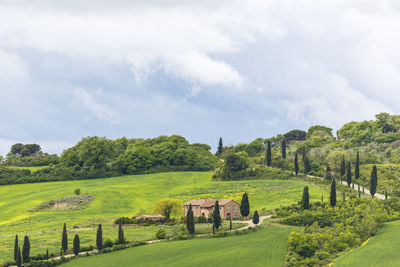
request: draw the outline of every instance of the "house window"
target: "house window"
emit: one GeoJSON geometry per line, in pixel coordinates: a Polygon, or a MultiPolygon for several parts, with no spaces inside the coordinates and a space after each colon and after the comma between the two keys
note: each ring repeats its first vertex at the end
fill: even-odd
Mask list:
{"type": "Polygon", "coordinates": [[[222,207],[222,206],[219,207],[221,211],[222,207]]]}
{"type": "Polygon", "coordinates": [[[198,210],[198,206],[196,206],[196,210],[198,210]]]}

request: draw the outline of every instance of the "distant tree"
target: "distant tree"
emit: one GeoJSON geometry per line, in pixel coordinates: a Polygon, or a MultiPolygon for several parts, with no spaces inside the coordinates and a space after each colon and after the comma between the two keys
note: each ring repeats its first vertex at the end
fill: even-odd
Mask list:
{"type": "Polygon", "coordinates": [[[301,130],[293,130],[285,134],[284,135],[285,138],[288,142],[293,141],[301,141],[306,139],[306,132],[301,130]]]}
{"type": "Polygon", "coordinates": [[[216,156],[220,157],[223,151],[223,146],[222,137],[220,137],[218,146],[216,154],[216,156]]]}
{"type": "Polygon", "coordinates": [[[335,179],[333,179],[331,184],[330,197],[330,204],[333,209],[336,205],[336,184],[335,179]]]}
{"type": "Polygon", "coordinates": [[[218,230],[218,229],[222,224],[222,222],[220,214],[220,207],[218,201],[216,201],[215,204],[213,214],[213,225],[216,230],[218,230]]]}
{"type": "Polygon", "coordinates": [[[282,139],[281,146],[282,155],[282,159],[286,159],[286,140],[284,139],[282,139]]]}
{"type": "Polygon", "coordinates": [[[187,214],[187,224],[186,226],[189,233],[190,234],[194,234],[195,230],[194,216],[193,215],[192,205],[190,203],[189,208],[187,214]]]}
{"type": "Polygon", "coordinates": [[[266,164],[267,166],[271,166],[272,155],[271,154],[271,142],[269,139],[267,142],[266,158],[266,164]]]}
{"type": "Polygon", "coordinates": [[[343,202],[347,201],[346,200],[346,196],[344,191],[343,193],[343,202]]]}
{"type": "Polygon", "coordinates": [[[161,214],[163,215],[169,220],[172,214],[176,214],[181,212],[182,205],[180,201],[176,199],[172,199],[169,198],[165,199],[164,199],[157,202],[153,210],[153,213],[157,214],[161,214]]]}
{"type": "Polygon", "coordinates": [[[240,208],[240,212],[243,217],[247,217],[249,215],[250,211],[250,206],[248,196],[246,192],[245,192],[242,197],[240,208]]]}
{"type": "MultiPolygon", "coordinates": [[[[20,155],[22,150],[24,149],[24,145],[20,143],[15,143],[17,144],[12,145],[10,152],[15,155],[20,155]]],[[[18,249],[17,252],[18,254],[18,249]]]]}
{"type": "Polygon", "coordinates": [[[98,226],[96,238],[96,246],[98,250],[101,250],[103,247],[102,229],[102,225],[100,223],[98,226]]]}
{"type": "Polygon", "coordinates": [[[328,164],[325,171],[325,179],[331,181],[332,179],[332,175],[331,170],[328,164]]]}
{"type": "Polygon", "coordinates": [[[298,160],[298,154],[296,150],[294,162],[294,167],[296,176],[297,176],[299,171],[298,160]]]}
{"type": "Polygon", "coordinates": [[[321,195],[321,202],[325,201],[324,200],[323,195],[321,195]]]}
{"type": "Polygon", "coordinates": [[[304,169],[305,173],[307,173],[311,171],[311,168],[310,161],[306,153],[305,149],[303,149],[303,154],[302,152],[303,157],[303,161],[304,169]]]}
{"type": "Polygon", "coordinates": [[[303,193],[301,203],[302,209],[305,210],[309,209],[310,205],[309,204],[309,190],[308,186],[305,186],[303,190],[303,193]]]}
{"type": "Polygon", "coordinates": [[[50,250],[46,249],[46,259],[48,262],[49,258],[49,251],[50,250]]]}
{"type": "Polygon", "coordinates": [[[253,221],[253,224],[258,225],[259,221],[259,217],[257,209],[254,213],[252,221],[253,221]]]}
{"type": "Polygon", "coordinates": [[[359,163],[359,151],[357,151],[356,162],[355,167],[355,171],[354,175],[356,180],[358,180],[360,176],[359,163]]]}
{"type": "Polygon", "coordinates": [[[65,253],[67,251],[68,247],[68,241],[67,232],[66,223],[64,223],[62,235],[62,249],[65,253]]]}
{"type": "Polygon", "coordinates": [[[22,260],[20,247],[18,247],[17,256],[16,263],[17,267],[21,267],[22,265],[22,260]]]}
{"type": "Polygon", "coordinates": [[[375,164],[372,169],[370,180],[370,193],[372,197],[375,195],[377,186],[377,168],[375,164]]]}
{"type": "Polygon", "coordinates": [[[346,169],[346,167],[345,158],[343,154],[342,160],[340,166],[340,172],[341,180],[344,178],[341,178],[345,175],[346,169]]]}
{"type": "Polygon", "coordinates": [[[78,189],[76,189],[74,190],[74,194],[77,196],[81,194],[81,191],[79,187],[78,189]]]}
{"type": "Polygon", "coordinates": [[[351,165],[350,160],[347,165],[346,175],[347,177],[347,182],[349,189],[352,182],[352,176],[351,169],[351,165]]]}
{"type": "Polygon", "coordinates": [[[387,190],[385,190],[385,201],[388,197],[387,190]]]}
{"type": "Polygon", "coordinates": [[[18,235],[15,236],[14,251],[14,261],[18,260],[17,259],[19,246],[18,241],[18,235]]]}
{"type": "Polygon", "coordinates": [[[230,217],[230,230],[232,230],[232,217],[230,217]]]}
{"type": "Polygon", "coordinates": [[[26,236],[24,237],[24,241],[22,253],[22,258],[24,263],[29,263],[30,261],[30,243],[29,238],[30,237],[26,236]]]}
{"type": "Polygon", "coordinates": [[[80,250],[80,239],[78,234],[76,234],[73,241],[73,253],[77,256],[79,254],[80,250]]]}
{"type": "Polygon", "coordinates": [[[125,244],[125,241],[124,232],[122,228],[122,224],[120,220],[119,224],[118,233],[118,244],[125,244]]]}

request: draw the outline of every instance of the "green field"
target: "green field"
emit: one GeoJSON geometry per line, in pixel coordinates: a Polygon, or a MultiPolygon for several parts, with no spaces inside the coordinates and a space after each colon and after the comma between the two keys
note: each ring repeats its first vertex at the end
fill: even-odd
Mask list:
{"type": "Polygon", "coordinates": [[[346,266],[360,266],[364,267],[369,266],[373,267],[378,266],[400,266],[400,256],[399,252],[400,242],[400,221],[393,221],[395,222],[385,223],[382,228],[375,237],[374,237],[364,246],[358,248],[340,257],[336,260],[334,265],[335,267],[346,266]]]}
{"type": "MultiPolygon", "coordinates": [[[[184,202],[193,198],[207,198],[212,199],[231,198],[239,202],[245,190],[249,195],[251,210],[271,209],[299,201],[305,184],[297,181],[267,180],[238,181],[216,182],[211,180],[212,173],[200,172],[178,172],[176,173],[164,173],[145,175],[133,175],[102,179],[10,185],[0,187],[0,263],[7,259],[11,259],[13,251],[14,235],[19,234],[21,240],[24,235],[29,235],[31,240],[32,255],[45,252],[46,248],[51,252],[58,253],[60,248],[61,231],[63,223],[66,222],[69,229],[69,239],[71,244],[74,234],[79,233],[82,245],[94,244],[96,229],[91,228],[93,224],[103,223],[104,240],[108,238],[114,240],[117,236],[117,228],[113,227],[112,220],[118,217],[135,215],[141,212],[151,213],[154,205],[158,200],[169,197],[178,199],[184,202]],[[80,188],[82,194],[89,194],[96,197],[85,210],[65,211],[52,211],[30,212],[29,210],[42,202],[65,197],[72,196],[75,188],[80,188]],[[80,226],[81,229],[71,229],[75,225],[80,226]]],[[[125,234],[127,239],[140,241],[154,239],[158,226],[140,227],[125,227],[125,234]]],[[[319,187],[311,185],[310,190],[311,199],[319,199],[323,193],[324,198],[328,200],[328,193],[319,187]]],[[[173,227],[169,231],[177,231],[173,227]]]]}
{"type": "Polygon", "coordinates": [[[294,227],[268,227],[254,233],[238,236],[233,236],[222,238],[210,238],[176,241],[153,244],[128,249],[107,254],[79,258],[68,263],[62,266],[132,266],[136,265],[141,266],[267,266],[271,267],[276,266],[282,267],[287,249],[287,244],[288,236],[294,227]]]}

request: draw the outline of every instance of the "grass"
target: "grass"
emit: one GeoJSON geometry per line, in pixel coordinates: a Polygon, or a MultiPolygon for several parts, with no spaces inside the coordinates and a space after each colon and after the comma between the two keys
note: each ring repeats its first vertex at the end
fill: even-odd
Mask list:
{"type": "Polygon", "coordinates": [[[395,222],[385,223],[380,231],[364,246],[358,248],[336,259],[335,262],[334,267],[347,266],[358,266],[362,267],[373,266],[399,266],[400,256],[398,249],[400,246],[400,221],[393,221],[395,222]]]}
{"type": "MultiPolygon", "coordinates": [[[[178,172],[143,175],[133,175],[101,179],[14,185],[0,186],[0,264],[6,260],[12,258],[14,238],[17,233],[22,241],[24,235],[30,235],[32,247],[31,254],[44,253],[47,247],[53,253],[59,253],[62,226],[65,221],[69,230],[70,244],[76,232],[80,235],[82,245],[94,244],[96,229],[92,228],[92,224],[103,223],[104,239],[116,240],[118,228],[112,225],[113,219],[123,216],[132,216],[141,212],[151,213],[155,203],[161,199],[169,197],[178,199],[184,202],[193,198],[200,198],[219,199],[226,198],[233,199],[240,203],[241,196],[246,191],[249,195],[251,210],[269,210],[296,202],[300,200],[305,183],[299,181],[267,180],[236,181],[216,182],[211,180],[212,173],[202,172],[178,172]],[[29,211],[42,202],[72,196],[76,188],[81,188],[81,194],[92,194],[95,198],[86,209],[61,211],[43,211],[35,212],[29,211]],[[80,229],[71,229],[74,225],[82,227],[80,229]]],[[[131,226],[125,228],[125,235],[128,240],[144,241],[154,239],[158,226],[138,227],[131,226]]],[[[326,200],[329,194],[318,186],[309,185],[311,199],[320,199],[322,194],[326,200]]],[[[183,215],[177,214],[178,218],[183,215]]]]}
{"type": "Polygon", "coordinates": [[[14,169],[27,169],[31,171],[32,172],[34,172],[41,169],[48,167],[49,166],[20,166],[22,167],[18,166],[7,166],[7,168],[14,169]]]}
{"type": "Polygon", "coordinates": [[[138,264],[141,266],[272,266],[282,266],[287,249],[287,239],[293,227],[267,227],[251,234],[221,238],[210,238],[165,242],[137,247],[132,248],[107,254],[79,258],[63,265],[67,267],[71,266],[129,266],[138,264]]]}

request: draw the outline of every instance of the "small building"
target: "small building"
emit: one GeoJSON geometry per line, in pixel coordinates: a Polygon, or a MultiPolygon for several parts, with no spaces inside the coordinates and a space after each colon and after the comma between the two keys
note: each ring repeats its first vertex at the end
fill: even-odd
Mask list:
{"type": "Polygon", "coordinates": [[[144,214],[139,216],[133,217],[137,220],[154,221],[162,221],[166,219],[166,217],[162,215],[158,214],[159,215],[152,215],[144,214]]]}
{"type": "MultiPolygon", "coordinates": [[[[187,212],[190,205],[192,205],[193,215],[197,217],[200,216],[205,216],[207,219],[211,214],[214,209],[215,204],[216,200],[209,200],[205,199],[203,200],[190,200],[184,204],[184,216],[187,216],[187,212]]],[[[222,219],[239,219],[240,217],[239,208],[240,210],[240,205],[233,200],[218,200],[219,205],[220,209],[220,214],[222,219]]]]}

